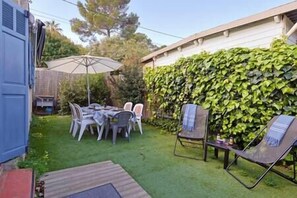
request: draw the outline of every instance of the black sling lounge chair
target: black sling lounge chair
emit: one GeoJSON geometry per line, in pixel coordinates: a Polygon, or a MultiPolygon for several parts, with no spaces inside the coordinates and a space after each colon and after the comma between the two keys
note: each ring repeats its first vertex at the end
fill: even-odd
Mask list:
{"type": "MultiPolygon", "coordinates": [[[[177,146],[177,142],[179,142],[183,147],[187,147],[198,148],[199,144],[204,148],[204,144],[206,139],[207,139],[208,129],[208,122],[209,110],[204,110],[201,106],[197,106],[196,111],[194,128],[193,131],[189,132],[182,129],[182,131],[177,133],[177,135],[174,150],[174,154],[175,156],[184,157],[192,159],[198,159],[200,158],[184,155],[178,154],[176,150],[177,146]]],[[[182,119],[185,113],[186,107],[186,105],[183,105],[181,111],[180,124],[182,123],[182,119]]]]}
{"type": "Polygon", "coordinates": [[[294,145],[297,141],[297,120],[294,119],[287,130],[282,140],[278,146],[274,147],[267,144],[265,136],[268,134],[266,133],[263,139],[256,146],[252,147],[251,146],[259,137],[261,133],[265,131],[265,129],[269,129],[274,121],[279,117],[277,116],[271,120],[265,128],[258,133],[257,137],[252,140],[243,150],[237,150],[230,147],[230,150],[234,152],[238,156],[227,166],[226,171],[244,186],[249,189],[254,188],[264,177],[269,171],[271,171],[279,175],[284,178],[289,180],[296,184],[297,184],[295,173],[296,154],[294,145]],[[230,171],[230,167],[235,164],[236,160],[240,157],[249,161],[257,164],[265,168],[265,170],[252,185],[248,185],[241,180],[230,171]],[[276,163],[286,157],[286,156],[291,150],[293,155],[293,176],[287,175],[273,168],[276,163]]]}

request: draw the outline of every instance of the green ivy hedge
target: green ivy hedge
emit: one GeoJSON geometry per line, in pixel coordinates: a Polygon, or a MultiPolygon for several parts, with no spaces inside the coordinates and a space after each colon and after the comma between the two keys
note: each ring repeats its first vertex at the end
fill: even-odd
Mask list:
{"type": "Polygon", "coordinates": [[[172,115],[177,119],[180,114],[180,107],[185,103],[192,103],[200,105],[211,110],[210,125],[211,131],[221,133],[227,137],[231,135],[235,136],[237,142],[244,141],[248,141],[254,137],[255,131],[264,126],[274,115],[285,114],[296,115],[297,111],[297,94],[296,90],[297,78],[297,46],[285,44],[285,39],[279,39],[274,41],[269,49],[256,48],[258,49],[238,48],[218,51],[212,54],[208,53],[201,53],[188,58],[182,58],[174,64],[169,66],[152,69],[147,69],[144,77],[148,96],[148,100],[151,105],[154,116],[160,110],[172,115]]]}
{"type": "Polygon", "coordinates": [[[181,129],[181,125],[180,127],[178,120],[176,120],[165,118],[160,118],[162,117],[156,118],[158,119],[152,117],[152,118],[143,119],[143,122],[149,124],[153,126],[164,129],[167,133],[171,133],[174,134],[181,129]]]}

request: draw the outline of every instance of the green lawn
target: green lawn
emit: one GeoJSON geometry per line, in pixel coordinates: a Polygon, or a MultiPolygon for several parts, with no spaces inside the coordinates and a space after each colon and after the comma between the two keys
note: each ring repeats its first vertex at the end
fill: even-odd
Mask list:
{"type": "MultiPolygon", "coordinates": [[[[33,149],[40,155],[47,151],[49,160],[48,163],[48,170],[52,171],[101,161],[110,160],[121,165],[152,197],[162,198],[183,197],[296,197],[297,193],[297,186],[286,180],[279,177],[272,173],[265,177],[265,178],[254,190],[247,190],[227,173],[223,168],[223,157],[221,152],[218,160],[213,158],[213,152],[209,151],[207,163],[202,160],[202,148],[197,155],[201,156],[201,160],[192,160],[173,156],[173,149],[175,141],[175,136],[165,133],[154,127],[143,124],[144,130],[143,136],[137,131],[132,131],[130,144],[126,139],[118,137],[116,145],[112,145],[110,136],[108,140],[97,142],[97,136],[92,136],[89,132],[85,132],[81,141],[79,142],[68,133],[70,121],[70,116],[49,116],[45,117],[37,117],[34,122],[31,131],[30,148],[33,149]]],[[[247,176],[262,169],[240,160],[238,166],[243,168],[236,172],[247,180],[252,180],[247,176]]]]}

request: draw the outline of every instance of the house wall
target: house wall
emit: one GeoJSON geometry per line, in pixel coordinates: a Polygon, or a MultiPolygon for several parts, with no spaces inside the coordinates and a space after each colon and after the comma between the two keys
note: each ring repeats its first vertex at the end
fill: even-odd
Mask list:
{"type": "Polygon", "coordinates": [[[177,49],[170,51],[165,54],[160,55],[153,61],[146,63],[146,66],[154,66],[154,67],[172,64],[182,57],[187,57],[196,54],[203,52],[201,51],[214,52],[221,49],[228,49],[236,47],[246,47],[250,48],[263,47],[269,47],[273,39],[279,37],[283,34],[284,28],[287,24],[287,19],[284,25],[284,20],[279,22],[278,23],[274,21],[274,18],[269,18],[264,20],[256,22],[237,28],[229,30],[229,36],[225,36],[222,32],[212,35],[208,36],[204,38],[202,44],[198,44],[196,45],[192,42],[187,45],[182,47],[180,51],[177,49]]]}
{"type": "MultiPolygon", "coordinates": [[[[288,19],[285,15],[283,20],[284,26],[283,33],[285,34],[293,27],[294,23],[288,19]]],[[[288,37],[288,43],[291,44],[296,44],[297,42],[296,43],[297,39],[297,34],[296,30],[293,34],[288,37]]]]}

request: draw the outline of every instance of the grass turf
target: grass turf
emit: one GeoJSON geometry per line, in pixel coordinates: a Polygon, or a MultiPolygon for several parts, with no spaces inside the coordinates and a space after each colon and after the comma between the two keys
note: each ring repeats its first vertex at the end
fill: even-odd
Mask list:
{"type": "MultiPolygon", "coordinates": [[[[144,124],[144,134],[142,135],[137,131],[132,131],[130,144],[126,139],[119,137],[117,139],[116,145],[112,145],[110,136],[108,140],[96,141],[97,137],[92,135],[86,131],[80,143],[69,134],[70,116],[48,116],[46,117],[37,117],[32,125],[30,141],[30,148],[36,152],[41,156],[46,152],[48,153],[48,170],[52,171],[101,161],[110,160],[121,165],[152,197],[162,197],[166,198],[179,197],[296,197],[297,191],[297,186],[286,180],[272,173],[266,176],[262,182],[253,190],[247,190],[227,173],[223,168],[223,152],[219,152],[219,159],[214,159],[211,151],[209,151],[207,163],[202,160],[202,149],[195,153],[191,150],[181,151],[200,156],[201,160],[192,160],[173,156],[173,149],[175,141],[175,136],[162,132],[160,129],[144,124]]],[[[236,172],[248,181],[252,179],[249,175],[255,175],[261,168],[249,164],[240,159],[239,166],[243,168],[236,172]]]]}

